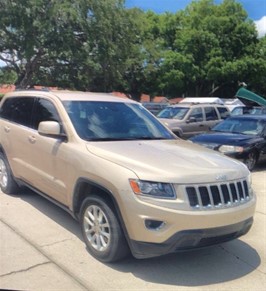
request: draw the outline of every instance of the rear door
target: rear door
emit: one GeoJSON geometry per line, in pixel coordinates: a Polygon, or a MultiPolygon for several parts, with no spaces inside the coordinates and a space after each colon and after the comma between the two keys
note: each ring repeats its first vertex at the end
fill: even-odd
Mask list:
{"type": "Polygon", "coordinates": [[[7,157],[13,173],[15,177],[28,181],[31,179],[33,173],[27,158],[30,150],[29,145],[29,137],[33,131],[31,127],[31,119],[33,108],[34,102],[34,98],[30,97],[12,97],[5,100],[1,108],[1,127],[0,131],[1,137],[1,143],[7,157]]]}
{"type": "Polygon", "coordinates": [[[221,121],[221,120],[215,107],[213,106],[207,106],[209,107],[204,107],[205,117],[204,127],[204,131],[208,131],[215,125],[221,121]]]}

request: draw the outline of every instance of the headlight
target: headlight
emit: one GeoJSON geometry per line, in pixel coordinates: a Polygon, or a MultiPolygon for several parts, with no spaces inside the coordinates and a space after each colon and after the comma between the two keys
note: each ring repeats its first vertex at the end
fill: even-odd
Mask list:
{"type": "Polygon", "coordinates": [[[151,197],[170,199],[174,199],[176,196],[174,189],[172,185],[173,184],[165,183],[147,181],[137,180],[130,179],[130,185],[134,193],[138,195],[153,196],[151,197]]]}
{"type": "Polygon", "coordinates": [[[222,153],[226,154],[227,153],[233,153],[237,152],[238,153],[242,153],[244,150],[244,148],[239,146],[223,145],[219,147],[219,151],[222,153]]]}

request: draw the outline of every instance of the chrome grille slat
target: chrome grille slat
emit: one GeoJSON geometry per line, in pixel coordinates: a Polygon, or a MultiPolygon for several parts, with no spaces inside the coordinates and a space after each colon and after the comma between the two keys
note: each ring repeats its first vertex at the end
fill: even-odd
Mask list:
{"type": "Polygon", "coordinates": [[[225,183],[221,185],[221,187],[224,199],[224,204],[226,204],[230,205],[232,202],[232,201],[229,190],[228,183],[225,184],[225,183]]]}
{"type": "Polygon", "coordinates": [[[242,200],[240,198],[240,196],[239,189],[237,185],[235,185],[237,193],[238,201],[242,200]]]}
{"type": "Polygon", "coordinates": [[[236,190],[235,184],[230,184],[230,190],[232,194],[233,202],[235,202],[239,201],[239,197],[237,193],[237,188],[236,190]]]}
{"type": "Polygon", "coordinates": [[[228,193],[229,191],[230,202],[233,203],[234,203],[233,197],[230,186],[230,183],[227,183],[228,193]]]}
{"type": "Polygon", "coordinates": [[[224,198],[222,194],[222,190],[221,185],[218,185],[219,193],[221,201],[221,204],[224,205],[225,203],[224,198]]]}
{"type": "Polygon", "coordinates": [[[209,185],[207,187],[210,201],[210,206],[214,205],[213,195],[212,197],[211,193],[211,189],[209,185]]]}
{"type": "Polygon", "coordinates": [[[218,183],[209,184],[193,185],[185,186],[185,190],[190,206],[194,208],[206,209],[213,208],[220,208],[234,206],[249,200],[250,196],[248,185],[246,180],[236,180],[238,181],[233,181],[218,183]]]}
{"type": "Polygon", "coordinates": [[[244,199],[244,196],[242,184],[241,182],[237,182],[237,184],[239,191],[240,196],[240,200],[244,199]]]}
{"type": "Polygon", "coordinates": [[[199,193],[199,188],[196,188],[196,193],[198,201],[199,206],[203,207],[201,206],[203,206],[200,192],[199,193]]]}

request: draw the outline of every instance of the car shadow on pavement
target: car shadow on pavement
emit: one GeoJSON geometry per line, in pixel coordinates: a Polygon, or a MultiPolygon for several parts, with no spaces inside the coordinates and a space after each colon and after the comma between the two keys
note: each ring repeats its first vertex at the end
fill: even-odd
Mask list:
{"type": "Polygon", "coordinates": [[[12,196],[17,197],[33,206],[53,221],[60,225],[67,230],[72,233],[82,241],[83,241],[82,235],[81,232],[78,221],[77,221],[67,212],[58,206],[54,204],[48,200],[34,192],[29,189],[26,188],[21,191],[21,194],[12,196]]]}
{"type": "Polygon", "coordinates": [[[176,286],[205,286],[230,281],[241,278],[254,271],[260,265],[261,261],[257,251],[239,239],[224,244],[203,249],[177,253],[155,258],[140,260],[132,258],[109,266],[114,269],[121,272],[131,273],[136,277],[144,281],[157,284],[176,286]]]}
{"type": "Polygon", "coordinates": [[[257,172],[266,171],[266,158],[265,161],[258,163],[252,172],[257,172]]]}

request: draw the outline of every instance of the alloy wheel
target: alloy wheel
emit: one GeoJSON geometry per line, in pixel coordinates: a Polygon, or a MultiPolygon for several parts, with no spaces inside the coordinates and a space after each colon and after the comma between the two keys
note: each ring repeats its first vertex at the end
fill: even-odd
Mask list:
{"type": "Polygon", "coordinates": [[[8,183],[8,176],[6,166],[3,160],[1,158],[0,163],[0,183],[1,187],[6,188],[8,183]]]}
{"type": "Polygon", "coordinates": [[[84,214],[84,230],[88,241],[93,248],[98,251],[102,252],[106,250],[109,246],[110,242],[110,225],[108,220],[105,214],[100,207],[99,207],[95,205],[90,205],[86,210],[84,214]]]}

